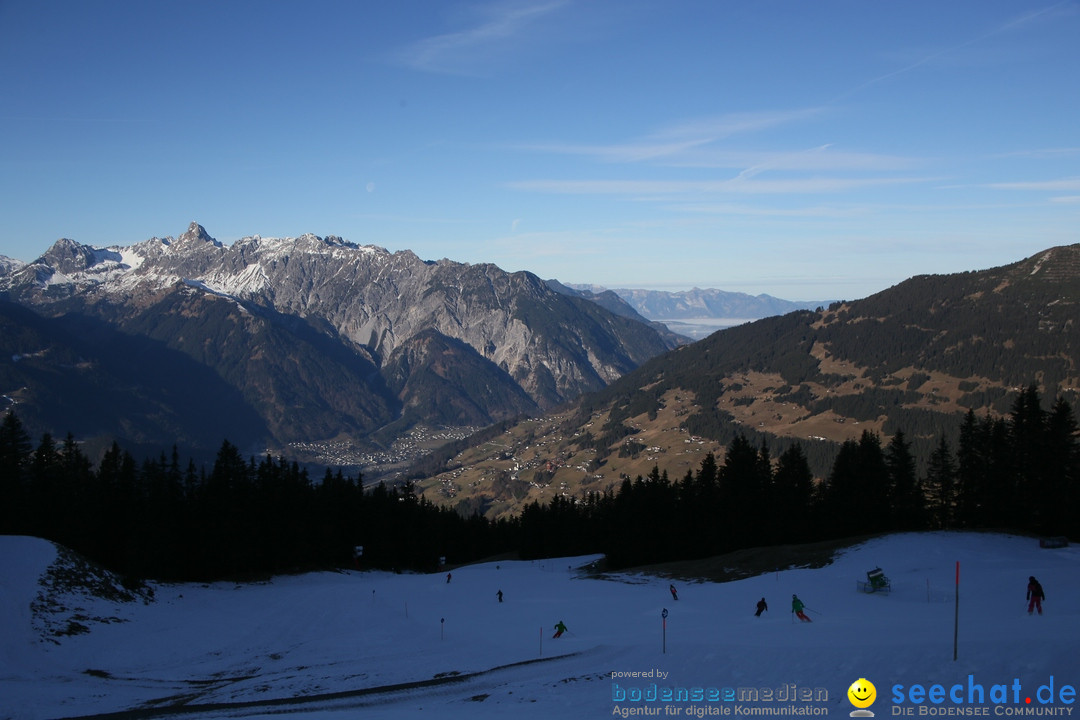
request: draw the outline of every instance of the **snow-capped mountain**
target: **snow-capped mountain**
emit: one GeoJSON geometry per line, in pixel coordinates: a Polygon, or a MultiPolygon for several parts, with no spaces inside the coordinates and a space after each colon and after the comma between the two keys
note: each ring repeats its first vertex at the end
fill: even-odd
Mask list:
{"type": "MultiPolygon", "coordinates": [[[[287,238],[247,237],[225,247],[194,222],[180,237],[153,238],[127,247],[94,248],[66,239],[58,240],[41,258],[0,275],[0,293],[47,318],[61,320],[73,331],[96,324],[153,342],[215,371],[267,425],[267,444],[338,442],[358,445],[377,436],[384,446],[416,425],[474,427],[554,406],[585,391],[597,389],[676,344],[642,321],[618,316],[591,302],[556,293],[531,273],[507,273],[492,265],[422,260],[409,251],[391,253],[381,247],[357,245],[334,236],[287,238]]],[[[32,381],[19,409],[50,430],[119,435],[117,428],[57,426],[43,406],[35,408],[32,381]]],[[[27,377],[9,378],[2,394],[27,377]]],[[[161,379],[183,388],[182,378],[161,379]]],[[[198,418],[175,418],[182,424],[199,422],[198,418]]]]}
{"type": "Polygon", "coordinates": [[[0,277],[11,273],[16,270],[24,264],[20,261],[6,256],[0,255],[0,277]]]}

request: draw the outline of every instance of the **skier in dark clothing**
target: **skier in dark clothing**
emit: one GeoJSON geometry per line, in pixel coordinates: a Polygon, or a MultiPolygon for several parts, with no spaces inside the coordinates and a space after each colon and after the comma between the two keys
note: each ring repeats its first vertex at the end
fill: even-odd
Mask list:
{"type": "Polygon", "coordinates": [[[1045,598],[1045,594],[1040,584],[1034,576],[1030,576],[1027,588],[1027,598],[1029,602],[1028,607],[1028,614],[1031,615],[1036,608],[1040,616],[1042,613],[1042,602],[1045,598]]]}
{"type": "Polygon", "coordinates": [[[500,589],[497,593],[498,602],[502,603],[503,601],[503,593],[500,589]]]}
{"type": "Polygon", "coordinates": [[[565,624],[560,620],[554,627],[556,633],[551,637],[555,638],[559,638],[562,634],[568,630],[565,624]]]}
{"type": "Polygon", "coordinates": [[[674,600],[678,600],[677,590],[673,584],[669,584],[669,590],[674,600]]]}
{"type": "Polygon", "coordinates": [[[762,597],[756,605],[756,609],[755,616],[760,617],[763,612],[768,610],[768,607],[764,597],[762,597]]]}

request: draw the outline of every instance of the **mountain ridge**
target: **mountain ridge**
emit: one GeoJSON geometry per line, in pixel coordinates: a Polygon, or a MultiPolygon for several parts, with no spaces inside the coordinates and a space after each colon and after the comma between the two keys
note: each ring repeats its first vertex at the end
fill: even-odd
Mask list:
{"type": "Polygon", "coordinates": [[[194,221],[179,237],[154,238],[126,247],[93,248],[62,238],[37,260],[0,274],[0,291],[9,299],[48,317],[91,318],[123,332],[143,336],[196,360],[226,380],[266,420],[268,447],[342,441],[383,451],[414,424],[483,426],[518,413],[534,413],[605,385],[678,341],[641,320],[610,313],[596,303],[555,292],[532,273],[507,273],[493,265],[422,260],[413,253],[307,234],[294,238],[246,237],[226,247],[194,221]],[[426,381],[398,375],[415,364],[417,349],[437,347],[485,378],[473,387],[461,372],[448,387],[448,369],[426,360],[419,363],[426,381]],[[318,376],[339,378],[337,383],[321,382],[318,376]],[[393,368],[394,384],[382,372],[393,368]],[[458,399],[442,405],[434,397],[458,399]],[[433,382],[443,389],[429,394],[433,382]]]}
{"type": "Polygon", "coordinates": [[[697,468],[707,452],[721,458],[727,445],[740,433],[775,457],[798,441],[818,478],[825,476],[840,444],[867,430],[889,436],[900,430],[924,458],[941,436],[955,433],[966,412],[1006,414],[1019,391],[1035,382],[1049,401],[1059,395],[1074,404],[1080,395],[1080,327],[1075,320],[1080,302],[1080,244],[1052,248],[1004,267],[946,275],[919,275],[862,300],[836,303],[816,311],[802,310],[730,328],[650,360],[626,376],[547,415],[517,423],[483,445],[455,446],[456,453],[429,459],[413,477],[430,499],[495,516],[514,514],[529,502],[610,490],[626,479],[646,475],[656,466],[674,480],[697,468]]]}

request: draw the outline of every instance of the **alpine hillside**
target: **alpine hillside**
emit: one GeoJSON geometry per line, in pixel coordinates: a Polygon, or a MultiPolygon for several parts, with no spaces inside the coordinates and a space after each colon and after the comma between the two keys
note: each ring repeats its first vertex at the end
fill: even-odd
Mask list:
{"type": "Polygon", "coordinates": [[[329,465],[391,465],[413,443],[463,436],[490,423],[550,409],[587,391],[597,390],[683,341],[627,313],[614,314],[597,303],[551,290],[542,280],[526,272],[507,273],[494,266],[422,260],[413,253],[354,244],[337,237],[245,238],[225,247],[194,222],[180,237],[155,238],[127,247],[95,248],[62,238],[34,263],[0,263],[0,322],[3,328],[0,392],[30,428],[87,439],[122,439],[132,447],[190,447],[212,452],[224,437],[256,452],[266,450],[329,465]]]}
{"type": "Polygon", "coordinates": [[[1080,299],[1080,245],[1053,248],[1008,266],[957,274],[918,276],[862,300],[836,303],[818,311],[803,310],[727,329],[658,357],[606,387],[541,418],[527,420],[449,447],[414,467],[411,474],[429,499],[494,516],[513,514],[532,501],[546,503],[558,495],[578,497],[589,491],[606,491],[657,468],[674,480],[699,467],[707,452],[721,458],[727,445],[740,434],[775,457],[799,442],[816,477],[825,477],[842,442],[858,439],[865,430],[889,437],[901,430],[917,457],[925,459],[942,436],[955,446],[956,432],[970,410],[979,417],[1007,415],[1020,392],[1035,384],[1046,405],[1059,396],[1075,406],[1080,386],[1080,326],[1076,321],[1080,299]]]}

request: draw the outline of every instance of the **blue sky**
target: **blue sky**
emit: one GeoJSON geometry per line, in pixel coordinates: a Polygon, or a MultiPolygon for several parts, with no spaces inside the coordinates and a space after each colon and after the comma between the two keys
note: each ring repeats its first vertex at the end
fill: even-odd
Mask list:
{"type": "Polygon", "coordinates": [[[915,274],[965,271],[1010,263],[1052,246],[1080,241],[1080,2],[918,1],[901,3],[701,0],[285,1],[202,0],[0,0],[0,254],[31,261],[61,236],[96,245],[128,245],[154,236],[179,235],[193,219],[226,244],[247,235],[294,236],[307,232],[469,263],[487,262],[568,282],[673,290],[708,287],[801,300],[865,297],[915,274]]]}

